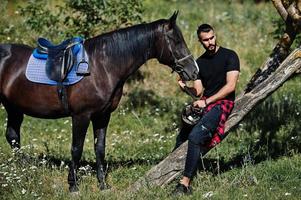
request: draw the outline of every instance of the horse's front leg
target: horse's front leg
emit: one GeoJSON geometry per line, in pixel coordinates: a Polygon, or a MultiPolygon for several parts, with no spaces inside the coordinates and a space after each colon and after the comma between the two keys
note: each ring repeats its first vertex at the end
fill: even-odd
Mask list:
{"type": "Polygon", "coordinates": [[[14,109],[8,106],[6,106],[7,116],[7,121],[6,138],[8,142],[14,150],[14,148],[20,148],[20,127],[23,120],[23,113],[21,113],[14,109]]]}
{"type": "Polygon", "coordinates": [[[69,188],[70,192],[74,192],[78,191],[78,185],[77,172],[79,165],[79,161],[80,161],[83,150],[84,142],[86,134],[90,119],[87,115],[77,115],[72,117],[72,141],[71,152],[72,160],[70,166],[68,177],[69,188]]]}
{"type": "Polygon", "coordinates": [[[106,177],[105,170],[106,170],[104,165],[105,163],[105,148],[106,132],[107,128],[110,118],[110,114],[104,115],[106,116],[92,118],[93,129],[94,133],[94,141],[95,147],[94,145],[95,150],[96,160],[97,173],[97,177],[99,184],[100,191],[101,190],[108,189],[108,185],[105,182],[105,175],[106,177]]]}

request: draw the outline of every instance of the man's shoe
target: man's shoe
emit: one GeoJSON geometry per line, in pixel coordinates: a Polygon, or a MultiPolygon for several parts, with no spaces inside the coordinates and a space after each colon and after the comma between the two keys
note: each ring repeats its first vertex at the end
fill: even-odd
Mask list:
{"type": "Polygon", "coordinates": [[[180,183],[179,182],[176,186],[175,190],[173,191],[173,195],[174,195],[176,196],[185,194],[186,195],[190,195],[192,194],[192,190],[191,186],[188,186],[188,187],[180,183]]]}

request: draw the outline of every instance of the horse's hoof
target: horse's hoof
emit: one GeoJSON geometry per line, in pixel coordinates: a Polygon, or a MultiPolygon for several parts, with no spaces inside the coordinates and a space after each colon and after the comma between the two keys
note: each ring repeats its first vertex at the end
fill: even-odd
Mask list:
{"type": "Polygon", "coordinates": [[[69,192],[76,195],[77,194],[79,194],[79,190],[77,186],[70,186],[69,188],[69,192]]]}
{"type": "Polygon", "coordinates": [[[110,190],[111,188],[111,186],[107,184],[103,183],[99,185],[99,187],[101,191],[106,190],[110,190]]]}
{"type": "Polygon", "coordinates": [[[76,198],[80,197],[80,192],[78,191],[76,192],[71,192],[70,195],[72,198],[76,198]]]}

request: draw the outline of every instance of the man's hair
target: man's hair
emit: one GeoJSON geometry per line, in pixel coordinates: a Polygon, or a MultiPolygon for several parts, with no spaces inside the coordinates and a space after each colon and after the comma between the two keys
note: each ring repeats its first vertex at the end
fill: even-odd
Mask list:
{"type": "Polygon", "coordinates": [[[199,38],[199,34],[202,32],[208,32],[212,30],[213,31],[214,31],[213,27],[211,25],[207,24],[202,24],[198,27],[197,31],[197,35],[199,38]]]}

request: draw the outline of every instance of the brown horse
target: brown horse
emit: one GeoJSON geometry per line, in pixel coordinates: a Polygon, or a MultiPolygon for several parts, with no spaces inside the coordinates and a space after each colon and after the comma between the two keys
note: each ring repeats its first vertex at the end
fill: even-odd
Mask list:
{"type": "Polygon", "coordinates": [[[94,136],[95,151],[96,157],[97,177],[100,189],[106,189],[104,169],[105,145],[106,130],[110,119],[111,114],[116,108],[122,95],[123,86],[128,77],[132,74],[143,64],[148,60],[152,58],[157,58],[160,63],[167,65],[175,71],[185,80],[194,80],[197,78],[198,68],[185,43],[184,39],[180,30],[176,24],[177,12],[169,19],[163,19],[118,30],[100,35],[96,37],[89,39],[84,42],[84,47],[89,58],[91,76],[84,77],[79,83],[67,87],[67,95],[69,110],[65,110],[58,96],[56,86],[34,83],[26,79],[25,72],[27,63],[34,48],[25,45],[9,44],[0,45],[0,88],[1,102],[4,106],[7,112],[8,117],[6,135],[7,140],[13,148],[20,148],[20,128],[24,114],[35,117],[52,119],[70,116],[72,117],[72,143],[71,152],[72,158],[68,178],[69,188],[71,192],[78,190],[77,170],[82,153],[86,132],[90,121],[92,121],[94,136]]]}

